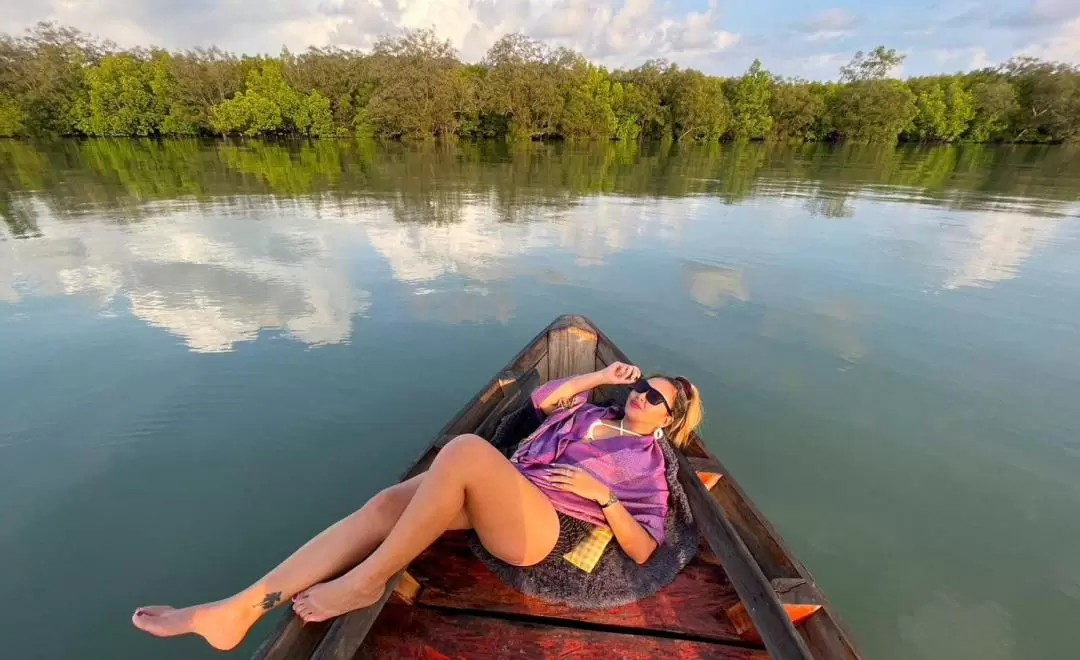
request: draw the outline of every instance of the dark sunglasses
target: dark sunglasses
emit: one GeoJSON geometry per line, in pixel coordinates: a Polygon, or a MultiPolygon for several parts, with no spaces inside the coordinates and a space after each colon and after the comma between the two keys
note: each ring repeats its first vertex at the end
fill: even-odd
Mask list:
{"type": "Polygon", "coordinates": [[[663,404],[667,410],[669,415],[673,415],[673,411],[665,398],[661,392],[651,386],[646,379],[642,378],[634,384],[632,389],[636,392],[645,394],[646,401],[652,405],[658,405],[663,404]]]}

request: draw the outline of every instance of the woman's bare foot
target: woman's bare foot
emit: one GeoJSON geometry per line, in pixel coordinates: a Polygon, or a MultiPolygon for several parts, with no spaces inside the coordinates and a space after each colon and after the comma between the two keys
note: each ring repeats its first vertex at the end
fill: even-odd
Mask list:
{"type": "Polygon", "coordinates": [[[351,611],[367,607],[378,601],[385,591],[385,584],[372,587],[360,587],[348,580],[348,575],[335,580],[314,585],[293,597],[293,610],[306,622],[314,622],[323,621],[351,611]]]}
{"type": "Polygon", "coordinates": [[[150,606],[138,608],[132,617],[133,624],[138,628],[158,637],[169,637],[183,634],[192,633],[200,635],[213,647],[223,651],[232,649],[240,643],[248,630],[258,617],[259,610],[233,604],[229,599],[180,609],[176,609],[168,606],[150,606]]]}

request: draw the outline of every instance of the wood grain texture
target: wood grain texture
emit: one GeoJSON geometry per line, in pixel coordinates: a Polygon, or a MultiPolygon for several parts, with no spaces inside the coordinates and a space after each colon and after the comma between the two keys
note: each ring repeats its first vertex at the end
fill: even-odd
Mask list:
{"type": "Polygon", "coordinates": [[[400,571],[388,581],[386,590],[378,602],[364,609],[351,612],[333,619],[330,628],[319,644],[310,656],[311,660],[351,660],[366,638],[369,632],[382,613],[404,572],[400,571]]]}
{"type": "Polygon", "coordinates": [[[516,379],[513,384],[504,388],[505,396],[480,423],[474,433],[490,440],[499,422],[507,413],[511,412],[528,401],[533,390],[540,385],[540,378],[535,368],[516,379]]]}
{"type": "MultiPolygon", "coordinates": [[[[745,640],[753,642],[760,642],[761,638],[754,626],[744,605],[741,602],[727,610],[727,614],[740,637],[745,640]]],[[[793,625],[799,628],[803,622],[821,610],[821,606],[814,604],[796,604],[782,603],[784,610],[788,615],[793,625]]]]}
{"type": "Polygon", "coordinates": [[[409,605],[414,603],[421,587],[420,583],[411,574],[406,571],[402,575],[393,591],[395,602],[400,602],[409,605]]]}
{"type": "Polygon", "coordinates": [[[763,652],[734,646],[583,629],[555,627],[539,623],[500,619],[420,608],[389,605],[356,656],[357,660],[412,659],[418,660],[508,658],[580,658],[614,660],[652,660],[659,658],[674,660],[767,660],[763,652]]]}
{"type": "Polygon", "coordinates": [[[698,527],[713,552],[722,563],[740,599],[745,605],[771,656],[778,660],[807,660],[812,657],[803,639],[792,625],[765,576],[723,511],[695,475],[686,457],[679,453],[679,480],[686,493],[698,527]]]}
{"type": "Polygon", "coordinates": [[[288,603],[280,616],[279,622],[273,633],[265,639],[251,657],[255,660],[308,660],[330,627],[330,621],[307,625],[294,615],[288,603]]]}
{"type": "Polygon", "coordinates": [[[597,336],[595,332],[574,326],[553,329],[548,336],[548,367],[550,380],[591,372],[595,366],[597,336]]]}
{"type": "Polygon", "coordinates": [[[506,614],[525,615],[638,629],[647,628],[717,640],[738,640],[738,635],[724,611],[740,602],[721,567],[699,558],[692,561],[676,578],[674,582],[649,598],[624,606],[599,610],[583,610],[543,601],[523,595],[504,584],[475,557],[466,544],[464,533],[448,533],[410,565],[410,570],[424,585],[416,604],[506,614]]]}
{"type": "MultiPolygon", "coordinates": [[[[806,622],[800,631],[814,657],[847,660],[857,660],[860,656],[849,634],[841,623],[835,610],[824,594],[817,586],[810,572],[790,549],[770,522],[758,509],[730,472],[725,471],[723,480],[710,490],[711,494],[725,512],[766,576],[776,585],[779,580],[800,579],[806,583],[802,591],[803,597],[809,599],[808,593],[814,593],[811,602],[823,605],[823,611],[806,622]]],[[[716,463],[722,471],[726,469],[720,461],[708,451],[700,437],[695,436],[683,452],[690,458],[699,457],[716,463]]]]}
{"type": "Polygon", "coordinates": [[[439,435],[455,435],[473,432],[479,424],[501,400],[504,396],[503,390],[499,385],[498,380],[493,380],[480,394],[476,396],[467,408],[449,424],[444,429],[439,435]]]}

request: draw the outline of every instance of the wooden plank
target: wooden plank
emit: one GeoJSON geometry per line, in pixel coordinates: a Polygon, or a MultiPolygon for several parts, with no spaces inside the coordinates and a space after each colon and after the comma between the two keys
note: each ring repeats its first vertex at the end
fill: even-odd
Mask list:
{"type": "Polygon", "coordinates": [[[413,604],[421,588],[421,583],[407,571],[402,574],[401,578],[393,591],[394,596],[396,600],[409,605],[413,604]]]}
{"type": "Polygon", "coordinates": [[[479,424],[492,410],[504,396],[503,391],[497,379],[489,383],[487,387],[471,401],[465,410],[451,423],[447,425],[439,435],[456,435],[473,432],[479,424]]]}
{"type": "Polygon", "coordinates": [[[723,477],[723,468],[716,459],[710,458],[688,457],[691,466],[699,478],[705,486],[707,490],[712,491],[723,477]]]}
{"type": "Polygon", "coordinates": [[[545,357],[548,351],[547,338],[548,329],[545,329],[535,338],[513,359],[507,364],[507,369],[519,374],[524,373],[536,367],[539,361],[545,357]]]}
{"type": "Polygon", "coordinates": [[[539,377],[541,384],[545,383],[550,380],[549,371],[550,373],[549,364],[549,357],[546,352],[541,359],[537,363],[534,367],[539,377]]]}
{"type": "Polygon", "coordinates": [[[618,361],[626,361],[620,358],[614,347],[610,342],[602,341],[598,341],[596,349],[596,358],[598,363],[606,366],[618,361]]]}
{"type": "Polygon", "coordinates": [[[813,592],[813,599],[804,601],[823,605],[823,611],[806,622],[800,631],[814,657],[858,660],[859,654],[831,604],[815,583],[811,574],[786,545],[775,528],[756,507],[737,481],[718,459],[711,454],[697,435],[684,451],[689,457],[698,456],[714,462],[724,474],[724,478],[710,492],[726,514],[764,573],[775,585],[785,580],[804,580],[803,598],[809,598],[806,593],[813,592]]]}
{"type": "Polygon", "coordinates": [[[496,379],[499,386],[503,391],[504,395],[508,393],[508,389],[513,388],[518,380],[519,374],[511,370],[505,370],[496,379]]]}
{"type": "Polygon", "coordinates": [[[351,612],[333,619],[329,630],[311,655],[309,660],[351,660],[356,654],[372,627],[379,618],[405,571],[400,571],[391,578],[383,595],[375,604],[364,609],[351,612]]]}
{"type": "Polygon", "coordinates": [[[307,660],[330,628],[330,622],[322,622],[305,625],[303,621],[292,612],[290,604],[286,604],[285,609],[274,632],[263,641],[252,656],[253,660],[307,660]]]}
{"type": "Polygon", "coordinates": [[[404,658],[417,660],[507,658],[616,658],[622,660],[652,660],[659,658],[674,660],[766,660],[767,656],[759,650],[713,643],[618,633],[600,630],[558,627],[530,621],[512,620],[422,608],[389,605],[357,655],[357,660],[383,660],[389,658],[404,658]]]}
{"type": "Polygon", "coordinates": [[[464,533],[451,533],[444,536],[410,565],[409,571],[424,583],[424,587],[417,601],[418,605],[512,615],[524,615],[568,622],[581,622],[634,629],[652,629],[720,641],[739,640],[738,635],[725,614],[726,609],[738,603],[738,598],[722,568],[697,557],[669,585],[653,596],[624,606],[597,610],[585,610],[547,602],[526,596],[504,584],[473,555],[466,542],[464,533]]]}
{"type": "Polygon", "coordinates": [[[504,390],[505,396],[486,418],[479,425],[475,433],[480,436],[490,440],[499,422],[507,413],[511,412],[527,401],[533,390],[540,384],[539,377],[534,368],[526,374],[515,380],[514,384],[504,390]]]}
{"type": "Polygon", "coordinates": [[[687,457],[688,461],[695,472],[699,473],[704,472],[722,475],[726,472],[723,465],[718,462],[715,458],[709,457],[705,458],[693,457],[687,457]]]}
{"type": "Polygon", "coordinates": [[[759,632],[770,655],[777,660],[807,660],[812,657],[804,641],[795,629],[757,563],[724,512],[697,478],[685,455],[677,454],[680,463],[679,480],[687,495],[698,527],[713,552],[721,562],[741,601],[745,604],[755,627],[759,632]]]}
{"type": "Polygon", "coordinates": [[[553,329],[548,336],[548,357],[549,379],[557,379],[589,372],[594,369],[596,352],[597,336],[595,332],[574,326],[553,329]]]}
{"type": "MultiPolygon", "coordinates": [[[[740,602],[727,610],[727,615],[742,639],[756,643],[761,641],[760,635],[754,627],[744,604],[740,602]]],[[[798,627],[821,609],[821,605],[811,604],[794,604],[782,603],[783,608],[794,626],[798,627]]]]}
{"type": "Polygon", "coordinates": [[[771,579],[786,577],[798,577],[798,573],[785,549],[776,540],[761,523],[755,511],[748,507],[746,499],[740,496],[730,477],[718,484],[710,493],[727,514],[767,577],[771,579]]]}
{"type": "Polygon", "coordinates": [[[817,658],[825,658],[843,660],[858,660],[858,654],[845,637],[844,632],[837,624],[828,611],[829,607],[821,591],[807,580],[800,578],[779,578],[771,581],[774,590],[782,603],[821,605],[824,609],[818,614],[808,619],[802,626],[800,630],[807,642],[808,646],[817,658]]]}

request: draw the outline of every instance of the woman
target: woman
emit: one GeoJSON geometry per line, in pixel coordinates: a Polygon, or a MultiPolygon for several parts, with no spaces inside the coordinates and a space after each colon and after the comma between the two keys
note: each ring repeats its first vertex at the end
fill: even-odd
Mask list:
{"type": "Polygon", "coordinates": [[[372,604],[381,598],[389,578],[408,564],[447,530],[473,529],[486,550],[509,565],[533,566],[549,556],[569,522],[581,521],[609,526],[620,548],[636,562],[644,563],[662,541],[668,496],[663,455],[654,438],[664,433],[677,447],[685,444],[702,417],[698,390],[685,379],[658,376],[643,381],[639,368],[616,362],[601,371],[549,382],[532,393],[532,405],[547,418],[509,460],[482,438],[469,434],[455,437],[438,454],[427,472],[379,492],[362,508],[326,529],[252,586],[224,600],[179,609],[163,606],[139,607],[131,618],[136,627],[161,637],[195,632],[220,651],[236,647],[259,617],[288,598],[304,622],[322,621],[372,604]],[[634,385],[622,408],[602,408],[585,403],[589,390],[602,385],[634,385]]]}

